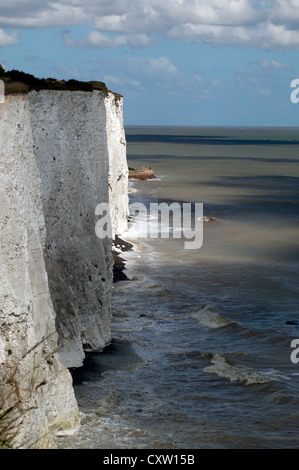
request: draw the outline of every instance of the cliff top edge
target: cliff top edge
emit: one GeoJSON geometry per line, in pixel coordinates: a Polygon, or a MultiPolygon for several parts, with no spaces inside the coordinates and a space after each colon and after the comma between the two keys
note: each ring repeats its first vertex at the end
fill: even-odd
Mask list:
{"type": "Polygon", "coordinates": [[[98,81],[90,81],[86,82],[73,79],[67,80],[59,80],[52,78],[38,78],[30,74],[16,70],[5,71],[3,67],[0,64],[0,79],[5,83],[5,94],[14,94],[18,93],[22,94],[26,94],[33,90],[38,91],[45,90],[68,91],[84,91],[86,92],[101,91],[106,98],[110,92],[119,100],[123,96],[110,90],[109,90],[104,82],[98,81]]]}

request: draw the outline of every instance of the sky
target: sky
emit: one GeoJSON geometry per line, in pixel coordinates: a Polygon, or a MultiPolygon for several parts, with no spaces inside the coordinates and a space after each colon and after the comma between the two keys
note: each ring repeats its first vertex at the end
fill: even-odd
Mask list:
{"type": "Polygon", "coordinates": [[[104,81],[108,88],[124,96],[124,125],[240,126],[286,126],[297,127],[299,122],[299,103],[291,101],[291,93],[295,91],[290,82],[299,78],[299,0],[155,0],[62,0],[58,2],[50,0],[0,0],[0,62],[6,70],[18,69],[41,78],[48,78],[104,81]]]}

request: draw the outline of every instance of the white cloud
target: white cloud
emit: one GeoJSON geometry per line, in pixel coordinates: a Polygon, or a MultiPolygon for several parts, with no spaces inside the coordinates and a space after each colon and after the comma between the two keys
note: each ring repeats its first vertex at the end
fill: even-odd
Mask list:
{"type": "Polygon", "coordinates": [[[179,1],[167,0],[141,0],[130,3],[131,7],[121,14],[115,12],[111,15],[103,16],[96,18],[95,23],[96,27],[100,29],[109,31],[130,32],[146,31],[147,32],[167,30],[171,26],[188,23],[205,25],[246,25],[253,24],[262,20],[264,16],[263,12],[255,7],[250,0],[183,0],[179,1]]]}
{"type": "Polygon", "coordinates": [[[193,73],[186,73],[179,69],[169,58],[163,56],[156,58],[145,58],[127,57],[123,64],[123,83],[132,90],[133,86],[132,81],[133,76],[138,83],[134,88],[134,91],[151,94],[153,89],[169,95],[177,97],[186,96],[192,96],[192,100],[196,98],[200,100],[204,100],[211,99],[220,83],[217,79],[210,80],[197,72],[193,73]]]}
{"type": "Polygon", "coordinates": [[[266,28],[266,32],[264,42],[265,48],[274,49],[299,49],[299,31],[294,30],[292,29],[288,29],[286,25],[281,24],[273,25],[275,24],[268,23],[266,28]]]}
{"type": "Polygon", "coordinates": [[[87,37],[81,40],[75,40],[71,39],[70,34],[65,32],[64,37],[64,41],[66,46],[73,47],[79,47],[86,48],[90,47],[105,48],[111,48],[116,47],[123,46],[127,44],[126,37],[124,36],[109,36],[105,35],[98,31],[94,30],[89,32],[87,37]]]}
{"type": "Polygon", "coordinates": [[[109,75],[105,75],[104,77],[104,81],[106,82],[113,83],[115,85],[119,85],[121,84],[121,80],[119,78],[109,75]]]}
{"type": "Polygon", "coordinates": [[[263,96],[270,96],[271,94],[271,90],[270,92],[269,88],[259,88],[258,87],[257,92],[263,96]]]}
{"type": "Polygon", "coordinates": [[[270,21],[274,24],[286,24],[292,27],[298,26],[299,22],[299,0],[273,0],[273,6],[271,10],[270,17],[270,21]]]}
{"type": "Polygon", "coordinates": [[[296,28],[299,24],[299,0],[264,0],[260,2],[253,0],[175,0],[106,0],[48,0],[0,0],[0,28],[19,28],[64,27],[78,24],[88,26],[90,30],[85,39],[78,41],[67,38],[65,44],[75,47],[113,47],[128,46],[133,48],[151,46],[155,43],[152,37],[168,37],[179,41],[229,45],[236,45],[266,49],[299,49],[299,32],[296,28]]]}
{"type": "Polygon", "coordinates": [[[126,77],[124,81],[119,78],[114,76],[109,75],[105,75],[104,78],[105,83],[109,86],[111,85],[120,86],[125,82],[126,87],[129,87],[135,89],[143,90],[143,87],[140,81],[133,79],[129,77],[126,77]]]}
{"type": "Polygon", "coordinates": [[[290,66],[288,64],[269,59],[263,59],[259,61],[258,64],[261,68],[265,70],[270,71],[286,70],[290,69],[290,66]]]}
{"type": "Polygon", "coordinates": [[[180,39],[186,42],[234,45],[232,44],[244,45],[248,44],[250,40],[250,35],[247,29],[243,27],[236,27],[213,25],[187,23],[180,25],[175,25],[169,32],[168,36],[173,39],[179,40],[180,39]]]}
{"type": "Polygon", "coordinates": [[[59,2],[47,0],[43,1],[33,0],[1,0],[0,7],[0,27],[7,27],[22,28],[59,27],[77,24],[87,24],[91,19],[91,15],[85,10],[84,5],[74,5],[70,7],[69,0],[63,0],[59,2]]]}
{"type": "Polygon", "coordinates": [[[171,0],[165,0],[161,2],[154,0],[155,4],[161,13],[165,18],[170,19],[173,24],[183,24],[188,23],[206,25],[245,25],[255,23],[261,21],[263,17],[263,12],[259,9],[255,8],[254,3],[250,0],[185,0],[174,2],[171,0]]]}
{"type": "Polygon", "coordinates": [[[214,25],[196,25],[190,23],[173,27],[169,33],[169,37],[178,40],[180,39],[187,42],[200,43],[204,43],[216,45],[233,45],[249,47],[259,49],[271,50],[288,49],[299,49],[299,31],[293,30],[288,30],[286,26],[282,25],[275,25],[268,22],[253,27],[235,26],[234,27],[214,25]]]}
{"type": "Polygon", "coordinates": [[[160,12],[149,6],[142,5],[142,1],[140,4],[136,4],[136,8],[133,8],[125,13],[120,15],[114,14],[113,15],[101,16],[95,19],[95,26],[99,29],[107,31],[130,33],[135,33],[144,32],[148,33],[158,31],[163,31],[165,28],[165,16],[160,14],[160,12]]]}
{"type": "Polygon", "coordinates": [[[127,67],[132,71],[134,71],[139,74],[144,74],[148,76],[151,75],[157,75],[157,74],[170,76],[169,75],[177,74],[178,70],[176,66],[166,57],[162,57],[158,58],[127,58],[127,67]]]}
{"type": "Polygon", "coordinates": [[[156,42],[144,34],[115,35],[107,35],[100,32],[96,30],[91,30],[85,38],[80,40],[73,40],[70,36],[69,32],[63,33],[64,37],[64,41],[65,45],[70,47],[89,48],[112,48],[124,46],[129,46],[135,49],[144,48],[156,42]]]}
{"type": "Polygon", "coordinates": [[[18,36],[16,31],[11,34],[7,34],[6,32],[1,29],[0,30],[0,46],[9,46],[18,44],[18,36]]]}

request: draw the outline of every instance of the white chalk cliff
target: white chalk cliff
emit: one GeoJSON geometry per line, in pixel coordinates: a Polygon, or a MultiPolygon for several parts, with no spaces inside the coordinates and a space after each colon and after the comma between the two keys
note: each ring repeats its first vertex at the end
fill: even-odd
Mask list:
{"type": "Polygon", "coordinates": [[[110,213],[114,236],[125,231],[128,217],[128,177],[125,136],[122,119],[123,99],[109,92],[107,97],[101,91],[83,92],[45,90],[7,96],[4,104],[0,104],[0,228],[1,237],[0,258],[0,410],[17,403],[19,422],[18,442],[23,446],[51,447],[53,443],[52,434],[77,430],[80,420],[69,368],[82,366],[86,351],[103,349],[110,341],[111,300],[113,259],[111,253],[112,239],[99,239],[95,232],[96,219],[95,208],[101,202],[110,202],[110,213]]]}

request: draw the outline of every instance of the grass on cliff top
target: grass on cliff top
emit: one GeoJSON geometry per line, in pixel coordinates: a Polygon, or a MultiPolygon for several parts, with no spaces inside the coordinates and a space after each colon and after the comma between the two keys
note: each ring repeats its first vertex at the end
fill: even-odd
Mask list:
{"type": "MultiPolygon", "coordinates": [[[[40,91],[40,90],[77,91],[93,92],[95,90],[103,92],[104,96],[107,98],[109,91],[105,83],[98,81],[85,82],[72,79],[67,81],[54,79],[53,78],[41,79],[37,78],[32,75],[17,70],[5,71],[0,64],[0,78],[5,82],[5,94],[22,93],[27,93],[33,90],[40,91]]],[[[116,101],[120,99],[121,95],[112,92],[115,96],[116,101]]]]}

